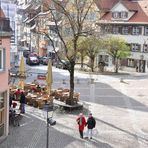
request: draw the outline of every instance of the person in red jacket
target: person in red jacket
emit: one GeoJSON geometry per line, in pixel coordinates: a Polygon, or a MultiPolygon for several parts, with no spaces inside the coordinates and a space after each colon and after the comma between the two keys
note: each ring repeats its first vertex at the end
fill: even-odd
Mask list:
{"type": "Polygon", "coordinates": [[[77,121],[79,128],[80,137],[83,139],[83,134],[84,128],[86,125],[86,120],[82,113],[80,113],[79,116],[76,121],[77,121]]]}

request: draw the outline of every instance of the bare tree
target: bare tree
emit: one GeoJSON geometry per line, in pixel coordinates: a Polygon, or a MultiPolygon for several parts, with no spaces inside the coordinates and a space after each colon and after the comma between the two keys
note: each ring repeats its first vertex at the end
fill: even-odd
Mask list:
{"type": "MultiPolygon", "coordinates": [[[[92,12],[93,8],[93,4],[94,4],[93,0],[71,0],[73,1],[65,0],[52,0],[52,5],[49,5],[48,8],[49,12],[50,11],[52,18],[52,20],[55,24],[56,31],[57,35],[61,42],[63,51],[65,54],[66,59],[69,61],[70,65],[68,68],[68,70],[70,74],[70,97],[67,101],[68,104],[73,104],[74,84],[74,70],[76,62],[77,54],[79,50],[78,49],[78,41],[81,36],[86,36],[90,34],[91,34],[92,31],[94,31],[92,25],[91,27],[92,22],[90,23],[88,23],[87,17],[91,10],[92,12]],[[69,47],[69,41],[71,43],[70,50],[69,47]]],[[[53,40],[49,33],[45,32],[44,31],[45,36],[51,41],[53,48],[55,51],[56,52],[53,40]]]]}

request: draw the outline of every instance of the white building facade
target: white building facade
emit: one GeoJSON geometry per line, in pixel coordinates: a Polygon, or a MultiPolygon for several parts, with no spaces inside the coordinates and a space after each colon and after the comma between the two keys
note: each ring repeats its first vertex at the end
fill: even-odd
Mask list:
{"type": "MultiPolygon", "coordinates": [[[[138,1],[132,0],[119,0],[113,3],[115,4],[110,8],[109,5],[109,1],[108,4],[108,9],[105,10],[103,15],[100,20],[99,24],[103,27],[101,27],[102,32],[106,33],[108,35],[124,38],[127,42],[130,47],[131,51],[131,56],[121,62],[122,68],[130,70],[140,72],[148,72],[148,10],[147,12],[148,1],[146,0],[136,0],[138,1]]],[[[100,57],[107,61],[104,62],[108,62],[108,66],[112,66],[112,61],[110,56],[108,56],[104,53],[104,54],[100,55],[100,57]]],[[[106,0],[104,0],[105,3],[106,0]]],[[[114,0],[109,0],[112,1],[114,0]]]]}

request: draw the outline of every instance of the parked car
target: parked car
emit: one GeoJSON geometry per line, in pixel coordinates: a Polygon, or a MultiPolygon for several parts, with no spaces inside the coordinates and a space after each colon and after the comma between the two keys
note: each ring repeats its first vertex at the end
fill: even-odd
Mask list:
{"type": "Polygon", "coordinates": [[[38,54],[35,52],[30,52],[29,56],[36,57],[38,57],[38,54]]]}
{"type": "Polygon", "coordinates": [[[40,64],[47,65],[48,65],[48,62],[50,58],[48,57],[40,57],[39,60],[40,60],[40,64]]]}
{"type": "Polygon", "coordinates": [[[35,56],[29,56],[26,60],[26,64],[31,65],[39,65],[40,64],[39,59],[35,56]]]}
{"type": "Polygon", "coordinates": [[[30,50],[24,50],[23,52],[23,56],[26,58],[28,58],[29,54],[30,54],[30,50]]]}
{"type": "Polygon", "coordinates": [[[70,66],[70,65],[69,61],[62,60],[60,61],[55,64],[56,68],[64,69],[68,69],[70,66]]]}

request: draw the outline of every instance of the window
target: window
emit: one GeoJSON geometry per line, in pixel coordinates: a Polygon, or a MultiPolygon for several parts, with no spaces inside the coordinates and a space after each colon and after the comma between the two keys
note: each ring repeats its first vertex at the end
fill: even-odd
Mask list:
{"type": "Polygon", "coordinates": [[[126,19],[128,17],[128,13],[123,11],[123,12],[120,13],[120,17],[124,19],[126,19]]]}
{"type": "Polygon", "coordinates": [[[140,44],[132,44],[131,47],[131,51],[136,52],[140,52],[141,47],[140,44]]]}
{"type": "Polygon", "coordinates": [[[135,26],[132,28],[132,34],[135,35],[140,35],[142,30],[141,27],[135,26]]]}
{"type": "Polygon", "coordinates": [[[114,12],[112,13],[112,17],[115,19],[126,19],[128,16],[128,12],[124,11],[120,11],[122,12],[114,12]]]}
{"type": "Polygon", "coordinates": [[[110,33],[111,31],[111,27],[109,26],[105,26],[103,29],[104,33],[110,33]]]}
{"type": "Polygon", "coordinates": [[[0,93],[0,108],[1,110],[4,106],[4,94],[6,93],[0,93]]]}
{"type": "Polygon", "coordinates": [[[119,18],[119,12],[113,12],[112,15],[113,18],[115,19],[119,18]]]}
{"type": "Polygon", "coordinates": [[[130,67],[134,67],[135,65],[134,59],[128,59],[128,66],[130,67]]]}
{"type": "Polygon", "coordinates": [[[4,98],[6,93],[4,92],[2,93],[0,93],[0,137],[3,136],[4,132],[4,98]]]}
{"type": "Polygon", "coordinates": [[[148,44],[144,44],[143,47],[143,52],[147,52],[148,54],[148,44]]]}
{"type": "Polygon", "coordinates": [[[3,124],[4,120],[4,108],[1,112],[0,110],[0,125],[3,124]]]}
{"type": "Polygon", "coordinates": [[[0,70],[4,69],[3,68],[3,52],[4,51],[0,50],[0,70]]]}
{"type": "Polygon", "coordinates": [[[122,29],[122,34],[127,35],[128,35],[129,30],[127,26],[124,26],[122,29]]]}
{"type": "Polygon", "coordinates": [[[93,21],[96,20],[96,13],[90,13],[89,20],[93,21]]]}
{"type": "Polygon", "coordinates": [[[65,28],[65,35],[70,35],[71,33],[71,29],[69,28],[65,28]]]}
{"type": "Polygon", "coordinates": [[[144,31],[144,35],[148,35],[148,27],[145,27],[144,31]]]}
{"type": "Polygon", "coordinates": [[[0,137],[4,135],[4,124],[3,124],[1,125],[0,126],[0,137]]]}
{"type": "Polygon", "coordinates": [[[113,34],[118,34],[119,32],[119,27],[115,26],[113,26],[112,31],[113,34]]]}
{"type": "Polygon", "coordinates": [[[5,62],[6,58],[5,57],[5,49],[1,49],[0,47],[0,71],[3,71],[5,67],[5,62]]]}

